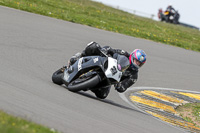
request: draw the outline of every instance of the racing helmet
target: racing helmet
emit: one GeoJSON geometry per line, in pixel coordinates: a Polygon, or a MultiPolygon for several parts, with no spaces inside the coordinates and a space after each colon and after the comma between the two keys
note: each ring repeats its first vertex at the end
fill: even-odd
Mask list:
{"type": "Polygon", "coordinates": [[[143,66],[146,61],[146,54],[143,50],[139,49],[136,49],[130,54],[129,59],[130,65],[133,70],[137,70],[141,67],[143,66]]]}
{"type": "Polygon", "coordinates": [[[168,6],[168,8],[172,8],[172,3],[169,3],[168,6]]]}

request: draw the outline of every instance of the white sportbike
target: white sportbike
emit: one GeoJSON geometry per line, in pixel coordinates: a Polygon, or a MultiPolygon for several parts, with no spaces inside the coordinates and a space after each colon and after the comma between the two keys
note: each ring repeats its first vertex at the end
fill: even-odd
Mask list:
{"type": "Polygon", "coordinates": [[[60,85],[65,84],[68,90],[75,92],[83,90],[84,91],[90,90],[95,93],[96,97],[103,99],[107,97],[110,91],[110,86],[115,84],[119,82],[122,78],[123,72],[128,68],[130,64],[128,58],[123,55],[115,54],[113,55],[115,56],[111,57],[105,55],[104,57],[100,56],[88,56],[80,58],[72,65],[68,68],[62,68],[53,73],[52,77],[52,81],[56,84],[60,85]]]}

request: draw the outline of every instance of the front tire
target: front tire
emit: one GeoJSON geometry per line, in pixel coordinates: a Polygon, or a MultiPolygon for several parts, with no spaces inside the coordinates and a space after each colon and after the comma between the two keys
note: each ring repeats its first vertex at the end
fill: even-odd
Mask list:
{"type": "Polygon", "coordinates": [[[93,75],[90,77],[86,77],[88,78],[82,79],[78,78],[73,81],[67,86],[68,90],[73,91],[71,92],[75,92],[83,90],[88,88],[92,88],[96,86],[98,83],[99,85],[100,80],[100,76],[98,75],[93,76],[93,75]]]}
{"type": "Polygon", "coordinates": [[[61,69],[57,70],[57,71],[53,73],[52,78],[53,83],[54,83],[58,85],[62,85],[63,83],[62,79],[64,74],[62,70],[61,69]]]}

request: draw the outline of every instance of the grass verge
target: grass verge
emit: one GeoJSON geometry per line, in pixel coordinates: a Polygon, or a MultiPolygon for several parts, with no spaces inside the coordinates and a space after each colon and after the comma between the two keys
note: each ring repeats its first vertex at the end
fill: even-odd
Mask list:
{"type": "Polygon", "coordinates": [[[98,28],[131,36],[142,38],[175,46],[180,47],[187,49],[196,51],[200,51],[200,32],[197,30],[177,25],[170,24],[154,21],[150,19],[139,17],[132,14],[121,11],[104,5],[100,3],[87,0],[27,0],[0,0],[0,5],[2,5],[31,12],[48,16],[69,21],[86,25],[98,28]]]}
{"type": "Polygon", "coordinates": [[[194,124],[195,126],[200,127],[200,103],[189,103],[178,107],[176,110],[183,119],[189,122],[194,124]]]}
{"type": "Polygon", "coordinates": [[[2,111],[0,111],[0,133],[59,133],[53,129],[50,129],[46,127],[36,124],[35,124],[32,122],[27,121],[22,119],[21,118],[12,116],[7,114],[2,111]]]}

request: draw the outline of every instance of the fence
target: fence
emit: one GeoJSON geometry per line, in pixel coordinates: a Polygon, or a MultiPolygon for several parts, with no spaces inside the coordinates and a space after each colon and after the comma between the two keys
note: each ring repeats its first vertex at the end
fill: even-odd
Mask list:
{"type": "Polygon", "coordinates": [[[114,8],[125,11],[125,12],[132,13],[132,14],[140,16],[149,18],[154,19],[155,15],[153,14],[151,14],[140,11],[129,9],[118,6],[112,6],[114,5],[105,4],[107,5],[114,8]]]}

